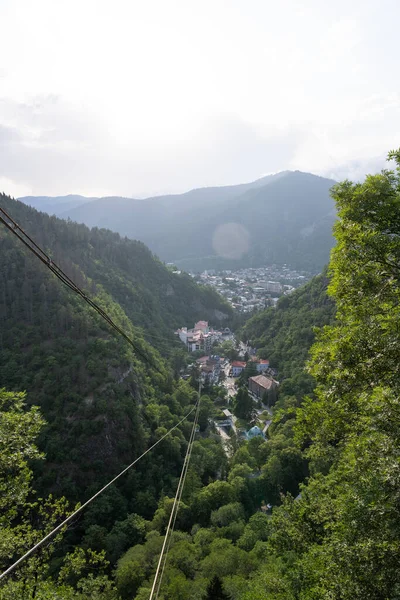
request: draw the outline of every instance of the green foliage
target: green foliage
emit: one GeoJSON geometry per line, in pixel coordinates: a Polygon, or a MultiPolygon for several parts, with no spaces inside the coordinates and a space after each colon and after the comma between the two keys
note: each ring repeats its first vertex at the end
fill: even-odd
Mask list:
{"type": "Polygon", "coordinates": [[[254,415],[255,407],[254,402],[250,395],[245,387],[240,387],[236,395],[234,402],[234,413],[238,418],[243,420],[247,422],[250,422],[254,415]]]}
{"type": "MultiPolygon", "coordinates": [[[[14,561],[40,541],[68,516],[68,506],[64,498],[56,501],[50,495],[47,499],[35,498],[35,491],[31,488],[32,474],[29,464],[30,460],[42,458],[37,449],[35,441],[44,422],[36,406],[26,409],[25,394],[8,392],[0,388],[0,485],[1,493],[0,516],[0,572],[4,572],[14,561]]],[[[106,575],[107,563],[104,559],[104,552],[99,554],[77,548],[75,552],[66,556],[60,571],[57,584],[48,574],[49,562],[53,554],[63,532],[60,532],[43,545],[4,580],[0,586],[0,600],[30,599],[36,598],[43,600],[54,598],[67,600],[88,598],[110,600],[117,600],[112,583],[106,575]]]]}
{"type": "MultiPolygon", "coordinates": [[[[275,569],[278,573],[278,591],[270,597],[311,599],[393,599],[399,597],[400,581],[398,568],[399,552],[399,453],[400,425],[398,364],[400,356],[398,329],[400,297],[399,259],[400,255],[400,151],[391,155],[397,162],[397,172],[386,171],[368,178],[360,185],[346,181],[335,187],[333,193],[338,209],[339,220],[335,227],[337,246],[332,252],[329,291],[337,304],[337,321],[322,330],[313,348],[310,369],[318,384],[314,397],[308,399],[297,412],[295,428],[296,438],[309,459],[312,476],[296,501],[287,496],[282,506],[274,511],[268,543],[276,559],[275,569]]],[[[266,594],[270,589],[268,565],[256,579],[255,591],[262,585],[266,594]]]]}
{"type": "Polygon", "coordinates": [[[320,328],[332,322],[335,312],[335,304],[327,294],[328,277],[325,272],[289,295],[282,297],[278,302],[276,308],[269,308],[258,313],[246,322],[241,334],[242,340],[249,340],[253,346],[258,347],[258,354],[263,358],[269,359],[271,366],[278,370],[278,378],[281,384],[279,392],[281,397],[290,396],[296,396],[299,404],[305,394],[310,394],[314,387],[313,379],[304,369],[310,348],[315,338],[315,328],[320,328]]]}
{"type": "MultiPolygon", "coordinates": [[[[4,430],[0,463],[3,473],[0,481],[3,522],[8,528],[26,509],[42,531],[29,537],[20,522],[16,523],[21,529],[16,538],[16,530],[3,537],[4,555],[25,550],[66,513],[65,503],[48,499],[43,505],[28,497],[32,478],[40,495],[66,496],[71,501],[84,501],[182,418],[193,405],[198,395],[185,381],[174,380],[172,371],[156,349],[167,355],[171,351],[171,363],[177,376],[182,359],[181,346],[172,332],[179,325],[206,317],[216,323],[232,314],[230,307],[213,291],[195,284],[191,277],[174,275],[141,244],[105,230],[92,230],[39,213],[2,195],[1,204],[81,287],[87,291],[135,341],[150,362],[143,362],[123,340],[115,335],[98,315],[67,289],[2,226],[0,231],[0,381],[11,390],[28,389],[29,402],[38,405],[47,422],[44,428],[37,407],[27,411],[22,405],[23,395],[1,393],[0,425],[4,430]],[[29,441],[40,430],[37,450],[29,441]],[[47,461],[39,460],[44,452],[47,461]]],[[[104,552],[112,566],[129,546],[144,540],[144,518],[152,519],[160,496],[173,496],[190,434],[192,417],[160,444],[117,484],[111,487],[87,508],[75,527],[68,531],[50,565],[52,571],[59,569],[64,553],[80,542],[85,552],[104,552]]],[[[219,471],[226,460],[218,440],[204,445],[205,460],[201,473],[205,483],[219,471]]],[[[207,423],[210,403],[205,402],[201,417],[203,426],[207,423]]],[[[197,476],[192,479],[192,494],[204,484],[197,476]]],[[[51,544],[42,554],[42,562],[54,552],[51,544]]]]}
{"type": "Polygon", "coordinates": [[[224,592],[220,578],[216,575],[211,581],[207,589],[207,600],[229,600],[229,596],[224,592]]]}

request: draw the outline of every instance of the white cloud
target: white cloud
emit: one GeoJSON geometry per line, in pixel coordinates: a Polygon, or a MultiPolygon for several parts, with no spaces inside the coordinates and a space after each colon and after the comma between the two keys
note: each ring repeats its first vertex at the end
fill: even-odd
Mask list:
{"type": "Polygon", "coordinates": [[[324,173],[356,164],[360,165],[400,144],[399,86],[396,76],[397,30],[395,25],[400,9],[394,0],[322,3],[317,0],[273,2],[269,0],[202,0],[146,0],[70,0],[64,4],[47,0],[1,0],[0,5],[0,153],[0,175],[41,194],[100,192],[129,195],[160,190],[180,191],[198,185],[234,183],[255,178],[265,172],[294,168],[324,173]]]}
{"type": "Polygon", "coordinates": [[[5,177],[0,177],[0,190],[4,193],[12,197],[16,198],[31,195],[33,190],[30,187],[11,180],[5,177]]]}

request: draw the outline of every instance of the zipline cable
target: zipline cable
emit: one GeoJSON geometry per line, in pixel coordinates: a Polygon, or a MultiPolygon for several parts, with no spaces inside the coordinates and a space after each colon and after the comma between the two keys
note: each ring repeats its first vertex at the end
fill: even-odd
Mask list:
{"type": "Polygon", "coordinates": [[[0,221],[44,264],[68,287],[78,295],[103,317],[103,319],[129,343],[137,354],[146,362],[150,364],[155,368],[159,368],[155,364],[116,323],[112,320],[110,316],[77,285],[69,277],[36,243],[8,214],[4,209],[0,207],[0,221]]]}
{"type": "Polygon", "coordinates": [[[172,522],[175,526],[176,517],[179,507],[179,502],[182,495],[182,491],[188,468],[194,439],[196,431],[198,417],[199,413],[201,397],[201,382],[200,380],[199,389],[199,397],[196,406],[196,411],[191,434],[182,469],[175,496],[162,547],[159,559],[150,594],[149,600],[157,599],[159,593],[168,552],[173,529],[172,522]]]}
{"type": "MultiPolygon", "coordinates": [[[[196,431],[195,425],[192,429],[191,435],[189,443],[190,449],[187,462],[186,463],[186,469],[182,481],[180,488],[178,500],[173,520],[170,531],[168,542],[166,547],[164,560],[162,566],[156,593],[155,600],[157,600],[161,588],[162,580],[167,561],[169,550],[171,543],[172,539],[172,535],[175,527],[177,516],[180,506],[181,499],[184,487],[190,461],[192,451],[193,447],[193,443],[196,431]]],[[[199,402],[195,417],[195,422],[197,426],[200,407],[200,402],[199,402]]],[[[199,400],[201,397],[201,393],[202,381],[200,378],[199,383],[199,400]]]]}
{"type": "MultiPolygon", "coordinates": [[[[89,504],[133,466],[175,429],[196,409],[196,413],[180,478],[163,545],[151,593],[150,600],[152,600],[158,579],[157,596],[159,592],[168,552],[180,502],[187,473],[195,435],[200,406],[201,386],[200,381],[198,402],[189,413],[145,452],[75,511],[0,575],[0,580],[13,571],[20,564],[69,522],[89,504]],[[160,577],[158,578],[162,563],[163,563],[160,577]]],[[[112,327],[131,345],[136,353],[142,357],[144,361],[157,368],[148,357],[140,350],[129,336],[112,320],[110,316],[79,287],[10,216],[4,209],[0,207],[0,221],[47,267],[52,271],[55,276],[74,292],[79,295],[112,327]]]]}
{"type": "MultiPolygon", "coordinates": [[[[156,593],[155,600],[157,600],[161,588],[163,576],[167,561],[169,551],[176,522],[177,516],[180,506],[181,499],[184,487],[190,461],[192,451],[193,447],[193,443],[196,431],[196,428],[192,428],[191,443],[190,451],[186,465],[186,468],[181,485],[178,499],[173,520],[171,527],[168,541],[164,555],[164,558],[162,566],[156,593]]],[[[199,412],[200,404],[199,402],[198,410],[199,412]]]]}
{"type": "Polygon", "coordinates": [[[95,499],[116,481],[125,473],[138,462],[149,452],[161,442],[166,437],[181,424],[196,410],[196,414],[198,413],[197,409],[200,401],[198,398],[196,405],[174,426],[150,447],[102,488],[77,509],[41,540],[0,575],[0,580],[5,577],[13,571],[25,560],[62,528],[95,499]]]}

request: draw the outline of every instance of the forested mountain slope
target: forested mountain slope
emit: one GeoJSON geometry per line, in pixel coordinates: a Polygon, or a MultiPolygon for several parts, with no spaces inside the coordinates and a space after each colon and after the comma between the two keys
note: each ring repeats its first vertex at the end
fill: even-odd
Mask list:
{"type": "Polygon", "coordinates": [[[2,205],[34,238],[43,248],[48,248],[54,258],[73,279],[82,277],[81,273],[95,284],[102,285],[123,308],[135,326],[143,328],[144,332],[158,336],[158,344],[163,345],[163,336],[173,338],[173,329],[184,324],[190,325],[195,321],[202,318],[209,319],[211,323],[217,325],[232,316],[232,309],[223,299],[210,288],[199,286],[186,274],[178,275],[168,270],[142,243],[124,238],[108,230],[90,229],[84,226],[47,216],[9,198],[1,196],[2,205]]]}
{"type": "Polygon", "coordinates": [[[27,202],[36,202],[59,215],[92,226],[107,227],[131,238],[143,241],[163,260],[175,263],[185,269],[203,270],[207,268],[237,268],[243,266],[256,266],[268,263],[287,264],[318,273],[327,262],[333,242],[331,230],[335,217],[334,205],[328,192],[334,181],[306,173],[288,171],[266,177],[249,184],[216,188],[197,189],[180,195],[163,196],[141,200],[115,197],[92,200],[63,211],[58,202],[68,201],[68,197],[54,198],[52,207],[48,198],[23,198],[27,202]]]}
{"type": "MultiPolygon", "coordinates": [[[[68,274],[99,303],[134,341],[141,354],[136,354],[123,338],[118,337],[103,319],[60,281],[2,225],[0,233],[0,489],[9,491],[10,498],[0,502],[0,571],[42,536],[44,514],[37,514],[40,504],[29,504],[36,496],[28,493],[30,478],[28,467],[21,466],[21,475],[13,482],[12,473],[18,474],[17,457],[25,456],[34,470],[33,486],[42,495],[66,496],[69,501],[84,501],[157,440],[193,408],[197,393],[188,383],[174,379],[168,362],[174,343],[173,328],[207,315],[214,323],[232,314],[230,307],[213,291],[197,286],[190,277],[174,275],[140,243],[121,239],[117,233],[95,230],[47,216],[3,195],[0,199],[1,205],[64,269],[68,274]],[[27,391],[27,404],[38,406],[47,423],[43,427],[22,425],[24,409],[18,396],[4,393],[4,388],[12,392],[27,391]],[[47,456],[44,462],[30,447],[30,436],[36,436],[40,428],[39,447],[47,456]],[[165,358],[155,349],[161,346],[165,358]],[[31,514],[25,525],[23,515],[31,514]],[[25,479],[23,491],[18,486],[25,479]]],[[[161,494],[174,495],[191,426],[192,415],[119,483],[109,488],[73,528],[59,552],[64,555],[69,546],[85,540],[85,548],[101,546],[113,564],[133,539],[144,539],[143,517],[152,518],[161,494]]],[[[198,488],[219,472],[225,456],[217,440],[198,440],[197,451],[211,455],[198,471],[198,488]]],[[[0,597],[38,597],[34,587],[19,587],[3,596],[0,587],[0,597]]],[[[36,558],[27,570],[17,573],[17,580],[31,577],[36,558]]],[[[27,412],[27,423],[35,423],[27,412]]]]}
{"type": "MultiPolygon", "coordinates": [[[[96,313],[56,279],[19,241],[2,226],[0,230],[0,385],[8,389],[29,392],[29,402],[40,406],[49,424],[41,442],[47,456],[40,486],[64,492],[70,497],[78,497],[86,486],[115,472],[116,466],[145,446],[148,434],[142,427],[140,407],[150,401],[166,404],[175,388],[167,365],[158,353],[158,347],[168,358],[176,343],[173,333],[174,328],[205,316],[217,325],[218,319],[232,314],[230,307],[211,290],[197,286],[188,276],[178,276],[167,270],[142,243],[122,239],[110,231],[90,230],[86,227],[50,217],[2,195],[1,205],[64,269],[78,284],[89,292],[128,331],[151,360],[151,367],[136,357],[124,341],[118,339],[96,313]]],[[[174,472],[160,460],[156,478],[148,472],[149,480],[157,481],[161,488],[163,479],[174,472]]],[[[174,414],[182,414],[183,407],[174,401],[174,414]]],[[[155,414],[151,418],[152,423],[165,421],[155,414]]],[[[182,401],[185,408],[188,401],[184,395],[182,401]]]]}
{"type": "Polygon", "coordinates": [[[277,369],[277,377],[283,384],[281,391],[292,394],[300,398],[306,393],[310,391],[312,386],[312,378],[305,372],[305,366],[310,350],[315,338],[315,328],[320,328],[333,322],[335,313],[335,304],[327,292],[329,280],[325,271],[320,275],[316,276],[309,282],[295,291],[291,295],[280,298],[275,308],[269,308],[256,314],[247,321],[241,332],[241,338],[257,348],[257,353],[263,358],[268,358],[272,366],[277,369]]]}

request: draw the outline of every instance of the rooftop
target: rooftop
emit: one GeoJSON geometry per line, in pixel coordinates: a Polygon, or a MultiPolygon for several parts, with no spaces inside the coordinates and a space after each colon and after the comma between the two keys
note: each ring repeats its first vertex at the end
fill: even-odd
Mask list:
{"type": "Polygon", "coordinates": [[[245,368],[246,366],[246,362],[238,361],[233,361],[231,365],[233,367],[240,367],[245,368]]]}
{"type": "Polygon", "coordinates": [[[278,385],[278,381],[277,383],[274,379],[264,376],[266,375],[257,375],[259,376],[254,376],[249,378],[249,382],[250,380],[252,381],[261,387],[262,387],[267,390],[271,389],[274,385],[278,385]]]}

